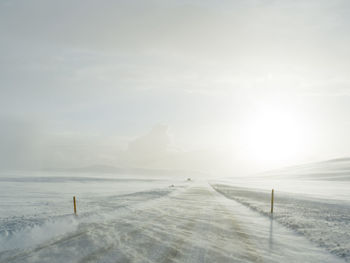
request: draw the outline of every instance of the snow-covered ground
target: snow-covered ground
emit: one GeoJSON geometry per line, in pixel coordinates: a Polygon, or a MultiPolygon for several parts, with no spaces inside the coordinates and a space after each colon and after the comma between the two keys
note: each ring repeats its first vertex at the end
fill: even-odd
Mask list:
{"type": "Polygon", "coordinates": [[[236,201],[266,216],[270,216],[270,208],[271,188],[275,190],[274,220],[302,235],[315,244],[326,249],[332,253],[350,262],[350,159],[338,159],[330,161],[292,167],[251,177],[239,177],[216,181],[211,182],[214,188],[228,198],[236,201]]]}
{"type": "MultiPolygon", "coordinates": [[[[216,191],[204,180],[187,181],[185,177],[148,177],[126,175],[50,173],[29,173],[18,172],[0,174],[0,262],[342,262],[346,259],[330,253],[324,248],[319,246],[294,230],[287,227],[278,218],[280,196],[276,194],[276,211],[274,219],[232,200],[235,189],[230,179],[225,185],[222,181],[215,184],[216,191]],[[72,215],[72,195],[77,195],[78,216],[72,215]]],[[[253,193],[251,200],[256,200],[253,193]]]]}

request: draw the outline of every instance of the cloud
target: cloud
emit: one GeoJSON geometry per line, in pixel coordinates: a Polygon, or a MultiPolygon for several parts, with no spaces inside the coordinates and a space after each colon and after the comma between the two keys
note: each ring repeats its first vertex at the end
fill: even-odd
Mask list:
{"type": "Polygon", "coordinates": [[[124,159],[127,165],[136,166],[142,166],[140,167],[151,166],[155,163],[164,158],[168,153],[170,142],[170,138],[168,134],[168,126],[164,124],[157,124],[152,128],[150,132],[133,140],[129,142],[127,151],[125,153],[124,159]]]}
{"type": "Polygon", "coordinates": [[[326,102],[320,106],[319,99],[330,100],[332,96],[348,97],[349,91],[349,13],[349,1],[340,0],[330,1],[267,1],[246,0],[213,2],[208,0],[172,1],[151,0],[147,2],[119,0],[88,1],[15,0],[0,2],[0,100],[2,114],[8,118],[2,133],[1,166],[12,167],[45,165],[52,166],[81,166],[92,162],[136,166],[189,167],[196,162],[198,167],[220,157],[213,157],[205,151],[215,144],[225,145],[225,140],[234,136],[223,127],[239,124],[256,104],[268,104],[270,99],[285,100],[294,107],[301,101],[305,115],[317,116],[318,112],[330,112],[327,107],[336,107],[347,112],[350,104],[345,100],[338,104],[326,102]],[[175,154],[169,147],[169,135],[166,128],[160,126],[130,142],[126,151],[120,146],[141,134],[150,124],[165,121],[175,133],[174,144],[185,151],[175,154]],[[36,127],[36,118],[47,125],[47,130],[36,127]],[[14,116],[21,116],[19,123],[14,116]]]}

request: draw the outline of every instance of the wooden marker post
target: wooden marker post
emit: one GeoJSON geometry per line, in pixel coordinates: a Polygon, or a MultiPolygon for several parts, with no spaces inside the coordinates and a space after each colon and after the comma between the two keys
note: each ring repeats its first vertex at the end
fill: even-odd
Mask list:
{"type": "Polygon", "coordinates": [[[271,198],[271,215],[273,213],[274,201],[274,189],[272,189],[271,198]]]}
{"type": "Polygon", "coordinates": [[[74,214],[77,215],[76,204],[76,198],[77,197],[73,196],[73,200],[74,210],[74,214]]]}

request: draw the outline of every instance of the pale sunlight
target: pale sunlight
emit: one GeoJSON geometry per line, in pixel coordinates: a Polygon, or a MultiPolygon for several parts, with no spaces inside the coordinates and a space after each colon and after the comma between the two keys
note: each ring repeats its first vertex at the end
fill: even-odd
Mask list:
{"type": "Polygon", "coordinates": [[[289,112],[277,107],[265,107],[258,110],[255,115],[248,118],[249,120],[242,129],[241,139],[243,155],[247,158],[254,160],[258,163],[267,164],[282,164],[288,161],[297,159],[298,155],[303,151],[305,133],[301,121],[296,112],[289,112]]]}

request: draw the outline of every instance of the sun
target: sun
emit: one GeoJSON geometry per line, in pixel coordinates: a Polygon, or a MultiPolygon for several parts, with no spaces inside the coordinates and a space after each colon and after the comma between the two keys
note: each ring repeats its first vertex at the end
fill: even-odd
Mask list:
{"type": "Polygon", "coordinates": [[[245,157],[261,164],[267,164],[265,165],[276,164],[291,163],[299,157],[303,147],[303,125],[296,113],[277,108],[263,108],[247,119],[243,128],[241,136],[242,150],[244,153],[245,157]]]}

